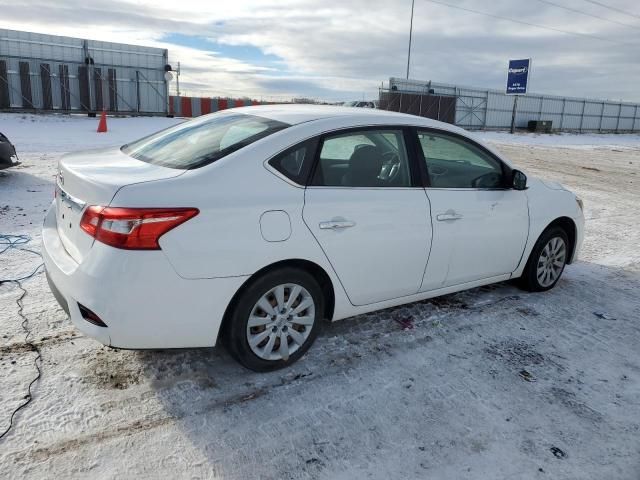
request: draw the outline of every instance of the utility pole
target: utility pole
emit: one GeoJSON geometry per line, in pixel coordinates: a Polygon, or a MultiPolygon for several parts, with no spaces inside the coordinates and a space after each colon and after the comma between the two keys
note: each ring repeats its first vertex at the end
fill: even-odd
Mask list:
{"type": "Polygon", "coordinates": [[[177,64],[176,81],[177,96],[179,97],[180,95],[179,79],[180,75],[180,63],[178,60],[177,64]]]}
{"type": "Polygon", "coordinates": [[[407,81],[409,79],[410,61],[411,50],[412,36],[413,14],[414,16],[414,6],[415,0],[412,0],[411,11],[410,25],[409,38],[408,51],[407,62],[406,77],[407,81]]]}

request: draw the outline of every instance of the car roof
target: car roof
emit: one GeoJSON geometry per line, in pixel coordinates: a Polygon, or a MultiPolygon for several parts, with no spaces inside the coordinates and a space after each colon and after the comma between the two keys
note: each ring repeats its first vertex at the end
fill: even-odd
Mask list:
{"type": "Polygon", "coordinates": [[[369,121],[379,124],[387,121],[392,124],[403,124],[430,127],[461,133],[467,133],[462,129],[450,124],[419,116],[383,110],[352,107],[347,107],[327,105],[295,104],[276,104],[272,105],[265,105],[242,107],[234,109],[235,112],[259,116],[293,125],[312,121],[338,117],[354,117],[354,125],[365,124],[369,121]]]}

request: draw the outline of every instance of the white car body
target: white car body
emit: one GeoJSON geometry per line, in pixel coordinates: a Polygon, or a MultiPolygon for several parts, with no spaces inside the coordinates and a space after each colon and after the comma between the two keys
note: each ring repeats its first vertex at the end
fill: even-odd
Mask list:
{"type": "Polygon", "coordinates": [[[511,169],[508,160],[458,127],[423,118],[377,110],[308,106],[262,106],[234,109],[228,112],[265,117],[292,125],[205,166],[189,170],[162,167],[134,159],[117,148],[69,155],[60,161],[59,193],[45,218],[43,230],[43,257],[52,288],[79,330],[107,345],[124,348],[162,348],[214,346],[233,295],[254,275],[275,264],[291,262],[308,265],[330,282],[331,305],[326,308],[327,318],[335,320],[521,276],[536,240],[551,223],[562,217],[576,227],[569,262],[576,258],[582,241],[584,218],[574,195],[560,186],[529,178],[528,189],[377,188],[327,187],[298,185],[272,167],[267,160],[304,140],[353,127],[418,127],[457,136],[480,145],[511,169]],[[101,243],[77,227],[82,214],[91,205],[132,208],[195,207],[200,213],[160,237],[160,250],[128,251],[101,243]],[[103,328],[85,320],[79,306],[89,308],[109,326],[103,328]],[[353,222],[353,228],[321,228],[321,222],[353,222]],[[441,216],[458,215],[458,222],[441,216]]]}

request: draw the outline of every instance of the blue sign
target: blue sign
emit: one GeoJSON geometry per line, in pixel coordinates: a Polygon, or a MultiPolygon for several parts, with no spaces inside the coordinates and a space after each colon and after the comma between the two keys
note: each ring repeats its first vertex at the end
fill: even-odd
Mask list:
{"type": "Polygon", "coordinates": [[[519,60],[510,60],[509,63],[506,92],[507,95],[525,95],[527,91],[527,87],[531,63],[531,59],[523,59],[519,60]]]}

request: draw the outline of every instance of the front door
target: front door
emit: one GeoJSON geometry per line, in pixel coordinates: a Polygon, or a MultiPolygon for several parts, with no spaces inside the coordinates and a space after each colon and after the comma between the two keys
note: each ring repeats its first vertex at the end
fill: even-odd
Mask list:
{"type": "Polygon", "coordinates": [[[470,141],[458,136],[432,131],[420,131],[417,136],[425,158],[430,185],[425,189],[431,203],[433,230],[433,244],[421,291],[426,291],[465,283],[511,273],[516,269],[522,256],[527,239],[529,226],[528,207],[526,192],[507,188],[508,169],[499,159],[470,141]]]}
{"type": "Polygon", "coordinates": [[[413,182],[403,129],[390,128],[352,130],[327,136],[321,141],[319,158],[311,184],[305,191],[304,220],[331,263],[353,305],[364,305],[418,293],[428,258],[431,239],[431,225],[429,201],[424,191],[413,182]]]}

